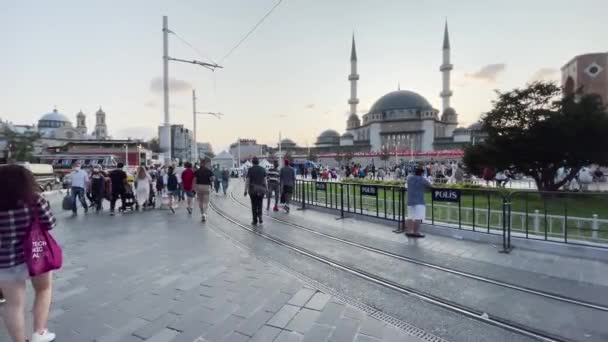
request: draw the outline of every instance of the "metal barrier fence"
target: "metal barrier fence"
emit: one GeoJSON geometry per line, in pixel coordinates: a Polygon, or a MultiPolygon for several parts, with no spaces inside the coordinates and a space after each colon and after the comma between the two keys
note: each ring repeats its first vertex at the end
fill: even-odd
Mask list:
{"type": "MultiPolygon", "coordinates": [[[[458,200],[454,202],[438,201],[431,191],[425,195],[427,206],[425,223],[450,228],[503,236],[503,251],[511,250],[511,236],[517,237],[608,248],[608,194],[600,193],[545,192],[531,191],[508,192],[504,190],[434,188],[432,192],[447,190],[458,192],[458,200]]],[[[297,180],[294,197],[305,209],[307,205],[339,210],[341,218],[351,214],[370,216],[400,223],[407,217],[407,191],[404,187],[373,184],[346,183],[297,180]]]]}

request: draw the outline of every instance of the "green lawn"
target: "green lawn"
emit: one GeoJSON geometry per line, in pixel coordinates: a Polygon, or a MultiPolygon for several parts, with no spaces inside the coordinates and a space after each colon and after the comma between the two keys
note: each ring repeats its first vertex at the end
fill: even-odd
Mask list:
{"type": "MultiPolygon", "coordinates": [[[[432,202],[430,191],[425,195],[427,206],[427,219],[438,225],[466,226],[476,230],[484,231],[502,229],[502,219],[503,196],[511,200],[511,229],[515,232],[528,233],[536,237],[545,238],[545,230],[547,238],[596,240],[594,241],[608,240],[608,194],[586,193],[560,193],[556,195],[544,195],[531,191],[512,191],[477,189],[461,189],[462,196],[459,209],[458,203],[432,202]]],[[[326,191],[316,189],[314,183],[299,184],[295,194],[300,200],[305,189],[307,201],[313,201],[319,205],[339,209],[343,200],[345,211],[361,213],[393,219],[399,219],[402,198],[398,187],[378,187],[378,197],[361,195],[359,184],[326,183],[326,191]]]]}

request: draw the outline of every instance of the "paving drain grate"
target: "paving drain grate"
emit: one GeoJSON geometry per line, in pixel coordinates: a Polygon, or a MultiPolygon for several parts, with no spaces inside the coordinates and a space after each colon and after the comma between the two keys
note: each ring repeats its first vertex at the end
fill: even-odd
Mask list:
{"type": "Polygon", "coordinates": [[[370,316],[378,320],[395,327],[403,331],[424,341],[431,342],[448,342],[448,341],[425,331],[406,322],[378,310],[370,306],[353,299],[310,278],[269,258],[253,254],[251,248],[243,244],[220,229],[212,226],[210,226],[212,230],[222,237],[232,242],[249,254],[262,261],[272,265],[278,268],[301,281],[307,285],[315,289],[330,295],[341,302],[352,306],[364,312],[370,316]]]}

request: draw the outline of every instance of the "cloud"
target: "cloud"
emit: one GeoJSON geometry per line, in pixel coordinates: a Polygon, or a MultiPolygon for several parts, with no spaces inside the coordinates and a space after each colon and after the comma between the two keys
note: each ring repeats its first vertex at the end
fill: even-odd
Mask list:
{"type": "Polygon", "coordinates": [[[559,70],[555,68],[545,67],[537,70],[531,77],[529,81],[529,82],[540,81],[552,81],[559,80],[559,70]]]}
{"type": "MultiPolygon", "coordinates": [[[[172,78],[169,78],[169,93],[179,93],[190,92],[193,88],[192,84],[186,81],[172,78]]],[[[163,81],[162,77],[155,77],[150,82],[150,90],[155,93],[163,93],[163,81]]]]}
{"type": "Polygon", "coordinates": [[[308,109],[312,109],[315,108],[315,104],[313,103],[309,103],[311,104],[307,104],[305,107],[308,109]]]}
{"type": "Polygon", "coordinates": [[[499,74],[503,72],[506,68],[506,64],[502,63],[498,63],[496,64],[489,64],[483,67],[478,71],[474,73],[469,73],[465,74],[465,77],[475,79],[481,80],[489,82],[495,82],[499,74]]]}

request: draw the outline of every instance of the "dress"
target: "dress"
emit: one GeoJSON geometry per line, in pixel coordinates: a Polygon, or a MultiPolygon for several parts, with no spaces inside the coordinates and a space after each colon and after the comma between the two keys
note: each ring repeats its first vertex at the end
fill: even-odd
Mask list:
{"type": "Polygon", "coordinates": [[[150,186],[151,180],[150,176],[146,173],[144,178],[137,178],[136,200],[139,205],[143,205],[146,204],[149,198],[150,194],[150,186]]]}

